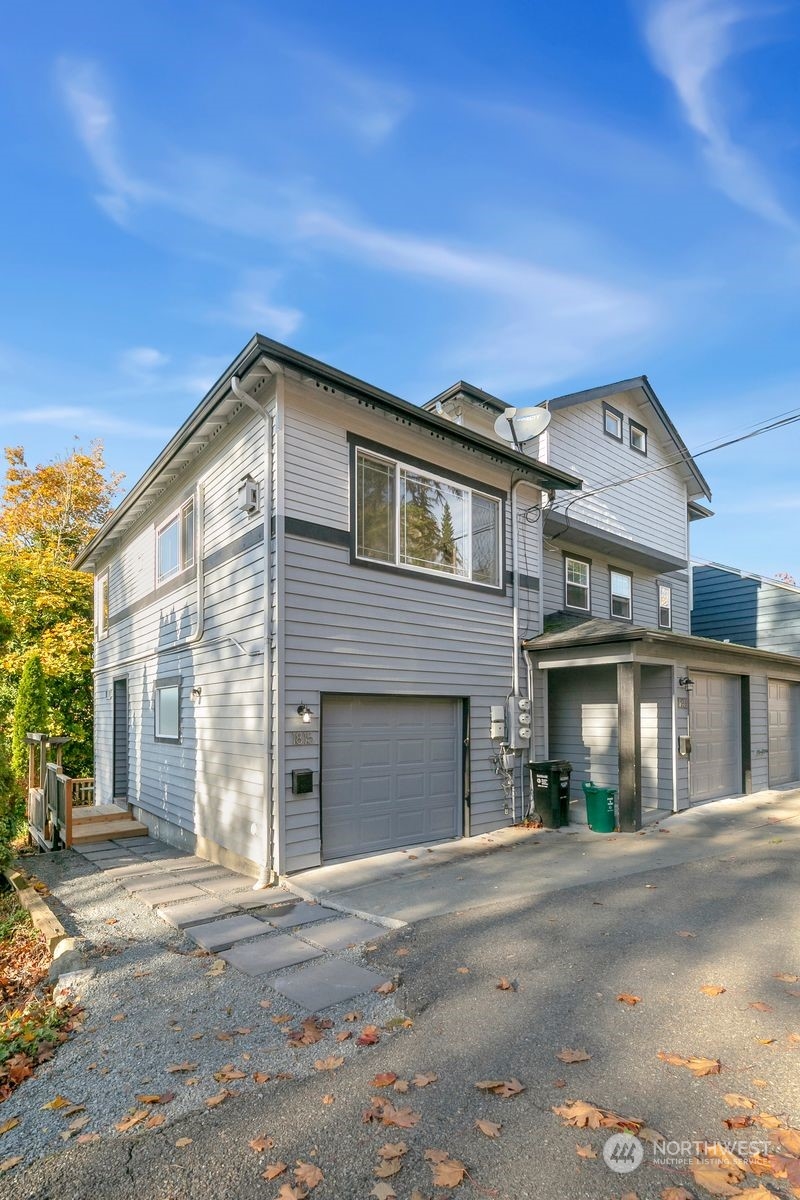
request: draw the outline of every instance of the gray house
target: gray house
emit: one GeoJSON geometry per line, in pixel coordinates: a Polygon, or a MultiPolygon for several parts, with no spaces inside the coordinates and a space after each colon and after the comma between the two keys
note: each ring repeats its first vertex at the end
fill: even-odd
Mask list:
{"type": "Polygon", "coordinates": [[[693,586],[692,631],[698,635],[787,654],[800,655],[800,587],[784,581],[767,578],[716,563],[695,563],[692,570],[693,586]]]}
{"type": "Polygon", "coordinates": [[[357,855],[495,829],[522,814],[523,748],[501,752],[505,698],[527,694],[520,638],[538,624],[541,565],[541,530],[518,515],[580,485],[573,472],[546,465],[444,415],[415,406],[268,339],[255,336],[76,560],[96,576],[96,801],[124,804],[160,838],[267,880],[281,874],[357,855]]]}
{"type": "MultiPolygon", "coordinates": [[[[530,670],[535,758],[565,758],[573,764],[573,796],[585,780],[618,789],[621,828],[638,829],[645,809],[679,811],[692,803],[754,791],[800,779],[800,662],[785,645],[741,647],[691,635],[690,529],[694,521],[711,517],[709,487],[645,376],[552,399],[547,432],[526,447],[541,463],[582,477],[580,493],[561,492],[528,514],[542,532],[540,610],[531,614],[523,640],[530,670]]],[[[461,383],[431,403],[486,434],[503,403],[461,383]]]]}

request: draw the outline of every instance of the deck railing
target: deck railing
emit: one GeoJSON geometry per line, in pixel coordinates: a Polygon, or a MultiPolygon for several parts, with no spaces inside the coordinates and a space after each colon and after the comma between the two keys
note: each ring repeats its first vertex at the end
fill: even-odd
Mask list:
{"type": "Polygon", "coordinates": [[[94,779],[89,777],[71,778],[63,772],[61,761],[63,746],[68,738],[50,738],[38,732],[27,736],[29,747],[29,766],[27,816],[30,836],[42,849],[53,850],[72,845],[72,807],[92,805],[94,801],[94,779]],[[55,748],[56,762],[47,761],[48,748],[55,748]]]}

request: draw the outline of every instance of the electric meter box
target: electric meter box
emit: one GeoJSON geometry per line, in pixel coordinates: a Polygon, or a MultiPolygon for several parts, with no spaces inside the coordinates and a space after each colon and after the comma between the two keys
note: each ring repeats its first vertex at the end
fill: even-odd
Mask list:
{"type": "Polygon", "coordinates": [[[505,741],[506,735],[506,730],[505,709],[503,705],[493,705],[490,709],[490,736],[492,740],[498,740],[505,741]]]}
{"type": "Polygon", "coordinates": [[[526,749],[530,744],[532,736],[532,708],[531,701],[525,697],[511,696],[508,701],[508,728],[507,743],[513,750],[526,749]]]}

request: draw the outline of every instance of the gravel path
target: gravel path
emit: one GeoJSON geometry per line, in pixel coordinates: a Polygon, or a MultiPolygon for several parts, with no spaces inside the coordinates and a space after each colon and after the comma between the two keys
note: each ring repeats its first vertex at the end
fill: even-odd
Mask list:
{"type": "MultiPolygon", "coordinates": [[[[79,1001],[85,1009],[85,1026],[9,1098],[0,1110],[0,1124],[15,1116],[20,1124],[0,1138],[0,1160],[22,1154],[26,1165],[63,1147],[63,1135],[72,1121],[89,1118],[73,1137],[95,1133],[120,1137],[114,1126],[142,1106],[137,1096],[174,1093],[174,1100],[152,1106],[153,1116],[163,1116],[169,1124],[192,1111],[206,1110],[206,1101],[226,1088],[240,1095],[248,1092],[266,1096],[282,1083],[276,1077],[286,1073],[297,1079],[316,1074],[314,1062],[332,1055],[348,1057],[356,1051],[355,1039],[365,1024],[384,1025],[399,1014],[392,998],[371,994],[324,1012],[334,1025],[317,1044],[290,1050],[283,1029],[294,1027],[309,1014],[269,988],[269,977],[252,979],[229,967],[215,974],[223,960],[200,952],[187,936],[175,930],[78,855],[70,851],[25,860],[25,866],[52,889],[48,900],[69,933],[89,941],[87,964],[96,974],[80,986],[79,1001]],[[59,1094],[86,1111],[66,1117],[60,1111],[41,1108],[59,1094]],[[247,1077],[228,1081],[213,1078],[229,1064],[247,1077]],[[363,1016],[358,1023],[343,1023],[344,1014],[356,1008],[363,1016]],[[339,1044],[335,1039],[337,1031],[353,1035],[339,1044]],[[169,1072],[168,1066],[193,1064],[180,1072],[169,1072]],[[271,1076],[269,1082],[257,1083],[255,1074],[271,1076]],[[291,1021],[272,1019],[290,1014],[291,1021]]],[[[363,964],[371,955],[345,950],[335,956],[363,964]]],[[[279,973],[284,977],[304,969],[302,965],[279,973]]]]}

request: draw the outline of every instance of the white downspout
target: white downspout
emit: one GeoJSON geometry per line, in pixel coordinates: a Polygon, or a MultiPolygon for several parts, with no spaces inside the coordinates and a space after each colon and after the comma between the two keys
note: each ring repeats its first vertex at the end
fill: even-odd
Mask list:
{"type": "MultiPolygon", "coordinates": [[[[253,889],[260,890],[271,886],[277,881],[273,865],[273,814],[272,689],[272,592],[271,534],[273,485],[273,451],[270,413],[244,390],[238,377],[232,376],[230,383],[232,393],[242,403],[260,415],[264,422],[264,625],[263,715],[264,763],[264,847],[259,875],[253,889]]],[[[281,370],[280,366],[262,358],[263,363],[275,375],[281,370]]]]}

